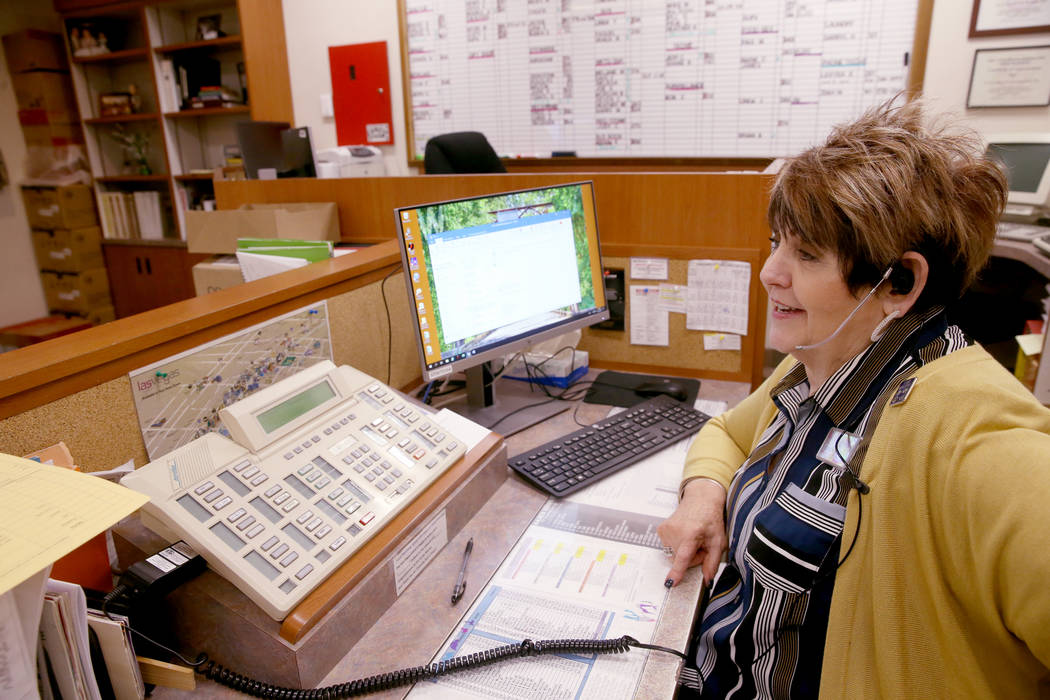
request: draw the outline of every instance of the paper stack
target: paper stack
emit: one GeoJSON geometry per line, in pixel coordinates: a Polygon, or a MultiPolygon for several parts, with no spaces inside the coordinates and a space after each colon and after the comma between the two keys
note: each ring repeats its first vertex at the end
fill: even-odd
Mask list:
{"type": "Polygon", "coordinates": [[[312,262],[331,258],[333,254],[333,243],[329,241],[278,239],[239,238],[237,242],[238,249],[236,255],[246,282],[307,265],[312,262]]]}

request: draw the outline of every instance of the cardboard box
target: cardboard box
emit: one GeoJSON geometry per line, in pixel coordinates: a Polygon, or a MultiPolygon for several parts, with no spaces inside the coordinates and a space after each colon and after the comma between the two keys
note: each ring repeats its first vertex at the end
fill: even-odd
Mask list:
{"type": "Polygon", "coordinates": [[[237,238],[278,238],[298,240],[322,240],[339,241],[340,233],[336,204],[332,202],[310,203],[248,204],[237,209],[210,212],[198,211],[186,211],[187,251],[193,253],[230,254],[237,252],[237,238]]]}
{"type": "Polygon", "coordinates": [[[40,71],[36,72],[12,74],[12,82],[15,92],[20,124],[26,126],[79,123],[80,119],[71,79],[67,73],[40,71]]]}
{"type": "Polygon", "coordinates": [[[216,256],[196,264],[192,267],[192,273],[196,294],[199,296],[240,284],[244,282],[242,271],[236,257],[232,255],[216,256]]]}
{"type": "Polygon", "coordinates": [[[83,130],[80,124],[44,124],[46,125],[23,126],[22,130],[25,143],[27,147],[46,147],[67,146],[73,144],[84,144],[83,130]]]}
{"type": "Polygon", "coordinates": [[[95,226],[78,229],[58,229],[51,231],[33,230],[32,235],[38,266],[41,270],[68,272],[79,272],[93,268],[105,267],[101,245],[101,229],[95,226]]]}
{"type": "Polygon", "coordinates": [[[69,66],[62,36],[60,34],[34,29],[27,29],[22,31],[2,36],[3,47],[9,72],[13,74],[32,70],[54,70],[59,71],[68,70],[69,66]]]}
{"type": "Polygon", "coordinates": [[[50,310],[63,311],[86,315],[97,308],[112,304],[106,272],[104,268],[95,268],[77,273],[42,272],[41,277],[46,301],[50,310]]]}
{"type": "Polygon", "coordinates": [[[98,219],[95,210],[94,196],[90,187],[85,185],[73,185],[60,187],[22,187],[23,198],[30,227],[36,229],[75,229],[98,225],[98,219]]]}

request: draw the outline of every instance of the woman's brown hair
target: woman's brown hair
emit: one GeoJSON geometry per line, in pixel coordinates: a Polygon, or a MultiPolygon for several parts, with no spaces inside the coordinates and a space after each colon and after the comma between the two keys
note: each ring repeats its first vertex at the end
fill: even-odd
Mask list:
{"type": "Polygon", "coordinates": [[[853,294],[879,280],[883,271],[909,250],[924,254],[931,269],[927,284],[917,303],[919,308],[954,302],[973,281],[989,257],[994,240],[996,226],[1007,197],[1007,179],[998,163],[984,156],[980,138],[939,125],[924,126],[919,101],[900,103],[898,97],[870,110],[854,122],[835,127],[825,143],[811,148],[786,162],[773,185],[767,217],[772,231],[797,236],[803,243],[838,255],[842,277],[853,294]]]}

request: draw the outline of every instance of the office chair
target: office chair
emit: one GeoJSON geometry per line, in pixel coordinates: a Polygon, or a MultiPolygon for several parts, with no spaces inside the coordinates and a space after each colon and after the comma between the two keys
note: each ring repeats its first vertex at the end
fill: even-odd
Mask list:
{"type": "Polygon", "coordinates": [[[499,173],[508,172],[484,135],[480,132],[466,131],[443,134],[430,138],[426,144],[424,158],[424,173],[429,174],[480,173],[499,173]]]}

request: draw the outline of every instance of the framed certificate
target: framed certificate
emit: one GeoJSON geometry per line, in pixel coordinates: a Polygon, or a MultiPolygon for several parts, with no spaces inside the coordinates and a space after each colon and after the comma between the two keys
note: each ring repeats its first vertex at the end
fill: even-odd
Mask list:
{"type": "Polygon", "coordinates": [[[991,36],[1045,32],[1050,32],[1050,0],[974,0],[969,35],[970,37],[991,36]]]}
{"type": "Polygon", "coordinates": [[[1042,106],[1050,105],[1050,45],[1042,46],[994,49],[980,49],[975,52],[967,102],[967,108],[1042,106]]]}

